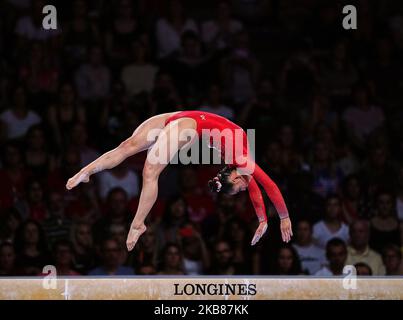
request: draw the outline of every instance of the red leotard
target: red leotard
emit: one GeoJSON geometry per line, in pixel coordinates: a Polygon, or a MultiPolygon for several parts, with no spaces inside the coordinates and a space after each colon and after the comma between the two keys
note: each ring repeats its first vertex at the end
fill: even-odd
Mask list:
{"type": "MultiPolygon", "coordinates": [[[[258,217],[259,221],[267,221],[267,217],[265,211],[265,207],[262,195],[256,181],[263,186],[264,189],[279,214],[280,218],[284,218],[288,217],[288,211],[285,203],[280,191],[277,186],[259,166],[254,162],[254,171],[248,187],[249,195],[258,217]]],[[[212,113],[200,111],[182,111],[170,116],[166,121],[166,125],[174,120],[184,118],[190,118],[195,120],[197,125],[196,129],[199,137],[203,137],[204,130],[215,130],[222,133],[225,130],[232,132],[239,130],[242,132],[243,140],[243,155],[248,155],[248,142],[245,132],[239,126],[225,118],[212,113]]],[[[229,140],[221,138],[221,146],[225,146],[221,150],[221,156],[225,158],[226,147],[229,141],[233,145],[235,139],[229,140]]],[[[232,161],[233,166],[239,166],[236,161],[235,152],[233,152],[232,161]]],[[[210,136],[210,141],[213,141],[212,137],[210,136]]]]}

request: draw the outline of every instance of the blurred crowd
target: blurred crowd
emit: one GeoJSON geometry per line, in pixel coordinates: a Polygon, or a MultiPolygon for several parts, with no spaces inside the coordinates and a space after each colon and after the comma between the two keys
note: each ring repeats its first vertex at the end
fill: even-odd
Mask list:
{"type": "Polygon", "coordinates": [[[54,264],[59,275],[208,275],[341,275],[345,265],[355,265],[358,275],[402,275],[403,201],[403,64],[403,4],[400,0],[347,1],[358,8],[358,30],[344,30],[342,25],[344,1],[214,0],[151,0],[83,1],[3,0],[0,5],[0,276],[41,275],[45,265],[54,264]],[[269,230],[255,247],[250,244],[258,222],[246,191],[235,196],[209,193],[207,182],[221,167],[214,165],[170,165],[161,176],[159,197],[146,222],[148,228],[132,252],[126,252],[125,243],[129,225],[136,209],[142,179],[141,174],[145,153],[134,156],[115,168],[95,175],[89,183],[67,192],[65,186],[66,180],[87,164],[128,137],[141,122],[153,115],[166,112],[196,109],[217,113],[234,121],[245,129],[256,129],[256,159],[261,166],[279,186],[287,204],[293,224],[294,236],[290,244],[281,243],[278,215],[267,197],[269,230]],[[58,29],[44,31],[42,7],[52,3],[57,7],[58,29]]]}

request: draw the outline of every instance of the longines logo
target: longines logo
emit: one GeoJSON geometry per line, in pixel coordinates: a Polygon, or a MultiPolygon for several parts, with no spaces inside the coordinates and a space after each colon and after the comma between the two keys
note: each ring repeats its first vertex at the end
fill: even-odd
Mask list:
{"type": "Polygon", "coordinates": [[[174,295],[236,295],[256,295],[256,284],[219,284],[215,283],[205,284],[207,283],[199,284],[192,284],[190,283],[183,285],[176,283],[174,285],[174,295]]]}

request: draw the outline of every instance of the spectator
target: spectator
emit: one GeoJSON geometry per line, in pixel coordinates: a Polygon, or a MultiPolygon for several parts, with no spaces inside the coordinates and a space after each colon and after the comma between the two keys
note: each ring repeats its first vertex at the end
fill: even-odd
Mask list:
{"type": "Polygon", "coordinates": [[[48,215],[46,202],[44,198],[44,190],[42,184],[36,180],[32,180],[27,183],[26,202],[25,200],[17,202],[15,206],[20,212],[21,216],[25,219],[31,219],[40,222],[42,222],[48,215]]]}
{"type": "Polygon", "coordinates": [[[31,40],[48,41],[60,34],[60,29],[58,28],[55,30],[45,30],[42,26],[43,15],[42,11],[44,6],[46,5],[45,1],[41,0],[32,0],[29,14],[20,18],[16,23],[15,32],[18,37],[19,48],[23,50],[27,42],[31,40]]]}
{"type": "Polygon", "coordinates": [[[362,262],[358,262],[360,263],[356,263],[354,266],[356,269],[356,275],[359,276],[372,276],[373,274],[371,268],[366,264],[362,262]]]}
{"type": "MultiPolygon", "coordinates": [[[[118,241],[120,247],[124,248],[126,244],[126,240],[127,236],[129,230],[126,224],[122,223],[114,223],[116,224],[112,224],[109,226],[109,230],[108,237],[113,238],[118,241]]],[[[128,258],[128,253],[126,250],[122,250],[121,257],[121,263],[125,265],[128,258]]]]}
{"type": "Polygon", "coordinates": [[[331,104],[327,96],[327,95],[316,93],[312,98],[309,110],[305,109],[301,109],[301,121],[304,127],[308,134],[311,134],[315,131],[313,130],[319,126],[317,125],[325,125],[331,129],[336,132],[339,128],[339,116],[337,112],[331,108],[331,104]]]}
{"type": "Polygon", "coordinates": [[[198,28],[193,19],[187,18],[181,0],[169,0],[167,3],[167,12],[166,16],[159,19],[156,24],[157,57],[161,59],[166,57],[180,49],[180,40],[183,33],[189,30],[198,33],[198,28]]]}
{"type": "MultiPolygon", "coordinates": [[[[156,229],[155,225],[149,225],[146,231],[143,235],[139,240],[139,244],[134,248],[134,261],[133,263],[135,270],[139,270],[140,275],[142,271],[141,270],[143,266],[153,266],[153,272],[156,273],[156,268],[158,264],[159,255],[158,248],[156,229]]],[[[151,272],[149,269],[148,272],[151,272]]]]}
{"type": "Polygon", "coordinates": [[[233,262],[233,257],[234,253],[231,247],[229,242],[225,240],[219,240],[214,244],[213,250],[214,258],[212,262],[212,266],[208,274],[215,275],[237,275],[242,274],[241,270],[238,270],[237,266],[233,262]]]}
{"type": "Polygon", "coordinates": [[[100,154],[97,150],[88,144],[88,133],[86,128],[83,123],[78,122],[72,128],[71,133],[70,144],[77,148],[80,154],[80,166],[83,167],[87,165],[91,162],[98,158],[100,154]]]}
{"type": "Polygon", "coordinates": [[[210,258],[208,250],[206,245],[201,235],[191,224],[179,230],[182,240],[183,256],[184,268],[186,275],[203,275],[205,271],[209,269],[210,265],[210,258]]]}
{"type": "Polygon", "coordinates": [[[65,216],[65,211],[66,203],[62,193],[55,191],[50,191],[47,206],[47,215],[45,219],[42,223],[45,234],[51,247],[56,241],[69,238],[71,225],[71,220],[65,216]]]}
{"type": "Polygon", "coordinates": [[[16,273],[16,268],[15,264],[16,260],[16,256],[15,252],[14,247],[11,243],[5,242],[0,244],[0,277],[5,276],[14,276],[16,273]]]}
{"type": "Polygon", "coordinates": [[[18,273],[22,275],[37,275],[42,273],[43,267],[50,263],[50,258],[48,251],[47,244],[43,230],[39,224],[39,223],[32,220],[27,220],[18,228],[15,239],[15,247],[17,255],[17,259],[16,264],[18,269],[18,273]]]}
{"type": "Polygon", "coordinates": [[[65,24],[63,33],[64,37],[64,51],[67,58],[68,65],[73,67],[83,61],[87,54],[88,46],[100,42],[100,31],[96,22],[89,18],[89,14],[87,4],[84,0],[74,0],[72,7],[72,17],[65,24]]]}
{"type": "Polygon", "coordinates": [[[370,147],[366,160],[363,164],[361,168],[360,174],[363,178],[363,182],[367,185],[368,195],[371,197],[375,197],[377,193],[378,193],[387,186],[389,186],[391,181],[396,182],[397,173],[394,161],[391,159],[390,152],[385,142],[379,142],[370,147]]]}
{"type": "Polygon", "coordinates": [[[46,101],[49,94],[52,94],[56,92],[60,75],[60,71],[56,63],[55,59],[48,51],[46,46],[41,42],[37,41],[32,43],[29,52],[29,60],[25,63],[23,63],[19,70],[19,79],[25,84],[30,95],[37,99],[46,101]]]}
{"type": "Polygon", "coordinates": [[[226,227],[224,234],[225,238],[231,243],[233,253],[232,262],[236,267],[242,274],[251,274],[258,269],[260,262],[257,255],[255,250],[251,250],[250,246],[250,242],[252,238],[252,235],[249,229],[245,223],[239,219],[235,218],[227,222],[226,227]]]}
{"type": "Polygon", "coordinates": [[[178,89],[180,95],[188,100],[190,104],[194,101],[200,101],[202,98],[201,92],[206,92],[206,83],[209,83],[211,73],[213,72],[209,57],[203,54],[201,41],[196,33],[192,31],[185,31],[181,37],[181,45],[177,55],[173,56],[171,60],[167,61],[168,66],[170,67],[164,66],[172,76],[178,89]]]}
{"type": "Polygon", "coordinates": [[[346,109],[343,114],[343,119],[350,139],[357,147],[362,148],[364,142],[373,131],[383,125],[384,121],[384,114],[382,109],[372,104],[369,90],[366,85],[359,84],[354,87],[353,94],[354,104],[346,109]]]}
{"type": "Polygon", "coordinates": [[[176,109],[181,103],[181,99],[178,93],[178,91],[173,81],[171,74],[165,71],[160,71],[156,76],[154,86],[152,93],[152,100],[155,105],[155,109],[159,112],[168,112],[176,109]]]}
{"type": "Polygon", "coordinates": [[[235,218],[235,201],[234,197],[223,193],[219,193],[216,204],[216,212],[205,219],[202,224],[202,230],[203,238],[207,240],[209,245],[214,245],[216,241],[225,236],[225,232],[226,228],[228,222],[235,218]]]}
{"type": "Polygon", "coordinates": [[[84,123],[86,120],[86,113],[84,108],[78,103],[73,86],[69,83],[63,83],[59,89],[57,104],[50,106],[48,112],[48,122],[52,131],[54,141],[59,149],[60,149],[65,145],[68,140],[68,133],[70,133],[73,126],[78,122],[84,123]]]}
{"type": "Polygon", "coordinates": [[[367,208],[366,202],[363,196],[363,188],[360,180],[358,175],[350,175],[345,178],[343,182],[342,213],[342,221],[349,225],[359,218],[365,218],[368,213],[369,208],[367,208]]]}
{"type": "Polygon", "coordinates": [[[322,67],[322,76],[321,76],[324,86],[329,93],[331,97],[337,101],[341,102],[347,98],[351,92],[350,91],[353,85],[358,79],[358,73],[354,65],[350,59],[351,55],[348,54],[348,45],[346,41],[343,40],[336,42],[332,49],[331,55],[322,67]]]}
{"type": "Polygon", "coordinates": [[[318,67],[312,55],[310,48],[304,44],[297,44],[297,47],[284,63],[281,71],[278,77],[279,83],[279,87],[281,94],[285,99],[284,103],[290,107],[298,101],[307,101],[314,93],[315,84],[319,81],[318,67]]]}
{"type": "Polygon", "coordinates": [[[250,48],[249,37],[248,33],[245,31],[240,31],[235,38],[235,44],[231,53],[227,58],[223,60],[221,70],[221,76],[227,87],[227,94],[233,98],[233,102],[237,105],[241,105],[245,103],[255,95],[255,86],[259,78],[260,66],[258,61],[250,48]]]}
{"type": "Polygon", "coordinates": [[[283,245],[279,248],[275,263],[274,270],[273,274],[278,275],[302,275],[301,265],[298,254],[294,248],[290,245],[286,244],[287,245],[283,245]]]}
{"type": "Polygon", "coordinates": [[[108,194],[105,205],[106,209],[106,215],[98,220],[93,227],[94,237],[95,243],[100,243],[103,239],[107,237],[109,227],[113,224],[122,224],[129,225],[130,216],[128,209],[128,202],[127,193],[123,189],[119,188],[113,188],[108,194]]]}
{"type": "Polygon", "coordinates": [[[398,90],[396,86],[402,69],[402,65],[398,60],[396,54],[396,49],[394,45],[394,41],[388,37],[382,37],[375,40],[372,47],[375,49],[374,56],[369,63],[368,68],[368,72],[375,83],[377,89],[377,93],[380,98],[385,101],[389,101],[397,97],[395,95],[398,90]]]}
{"type": "Polygon", "coordinates": [[[120,0],[117,6],[113,5],[114,15],[107,27],[105,38],[105,47],[108,55],[112,60],[116,66],[121,66],[128,61],[130,50],[130,44],[132,43],[132,39],[135,39],[141,32],[142,27],[139,19],[135,15],[135,10],[132,1],[128,0],[120,0]]]}
{"type": "Polygon", "coordinates": [[[308,274],[315,274],[322,267],[325,262],[325,254],[324,250],[320,248],[313,243],[312,232],[313,234],[312,226],[310,222],[306,220],[301,220],[297,223],[296,232],[296,240],[293,246],[297,252],[301,263],[302,271],[308,274]]]}
{"type": "Polygon", "coordinates": [[[18,139],[23,137],[27,132],[30,127],[41,122],[41,119],[37,113],[28,108],[27,104],[27,100],[25,88],[20,85],[14,89],[13,94],[13,103],[12,107],[4,111],[0,115],[0,120],[5,124],[6,128],[6,135],[7,139],[18,139]]]}
{"type": "Polygon", "coordinates": [[[315,146],[313,163],[312,164],[312,170],[314,181],[313,180],[314,185],[313,188],[316,193],[324,198],[333,193],[337,193],[339,190],[340,183],[342,179],[342,174],[341,170],[337,167],[332,155],[331,146],[322,142],[318,142],[315,146]]]}
{"type": "Polygon", "coordinates": [[[143,275],[147,276],[154,275],[156,274],[156,270],[154,266],[155,265],[148,265],[144,264],[146,265],[141,265],[138,270],[138,275],[143,275]]]}
{"type": "Polygon", "coordinates": [[[87,274],[90,270],[94,268],[96,259],[95,254],[92,234],[91,229],[91,225],[85,222],[77,222],[72,225],[71,230],[71,235],[70,239],[73,247],[74,257],[74,266],[76,270],[82,274],[87,274]]]}
{"type": "Polygon", "coordinates": [[[27,167],[34,176],[39,179],[42,179],[49,174],[49,172],[55,169],[56,163],[56,157],[52,152],[50,146],[50,142],[43,127],[40,125],[33,125],[28,131],[25,137],[25,146],[24,150],[25,154],[25,162],[27,167]]]}
{"type": "Polygon", "coordinates": [[[81,275],[72,268],[73,264],[73,249],[72,245],[69,241],[65,240],[60,240],[54,244],[53,253],[54,251],[54,261],[58,277],[59,276],[76,276],[81,275]]]}
{"type": "Polygon", "coordinates": [[[180,248],[177,244],[173,243],[167,243],[162,252],[162,263],[157,274],[162,275],[183,275],[185,274],[183,262],[183,254],[180,248]]]}
{"type": "Polygon", "coordinates": [[[315,275],[318,276],[339,276],[343,274],[343,269],[346,264],[347,256],[347,248],[345,242],[339,238],[333,238],[327,243],[326,248],[326,255],[328,263],[328,266],[325,266],[318,271],[315,275]]]}
{"type": "Polygon", "coordinates": [[[209,89],[209,98],[199,110],[212,113],[217,114],[231,120],[234,120],[234,110],[230,107],[222,103],[221,90],[220,86],[217,84],[212,84],[209,89]]]}
{"type": "Polygon", "coordinates": [[[187,204],[189,213],[189,218],[193,223],[198,224],[202,221],[208,216],[212,213],[214,206],[210,195],[206,193],[206,188],[205,181],[203,178],[203,185],[200,184],[201,177],[199,176],[200,171],[195,167],[188,165],[180,169],[179,174],[179,182],[180,192],[187,204]]]}
{"type": "Polygon", "coordinates": [[[129,199],[139,195],[139,178],[137,173],[132,170],[128,168],[128,165],[124,163],[112,169],[101,172],[97,178],[98,180],[99,194],[101,199],[105,199],[110,191],[115,188],[119,188],[123,189],[126,193],[129,199]]]}
{"type": "Polygon", "coordinates": [[[171,242],[178,243],[180,242],[179,231],[180,229],[189,223],[189,218],[188,207],[186,202],[183,197],[179,196],[174,196],[167,200],[166,207],[164,215],[163,213],[162,219],[157,228],[158,243],[161,248],[165,247],[166,244],[171,242]]]}
{"type": "Polygon", "coordinates": [[[146,45],[140,40],[135,40],[132,44],[132,62],[129,64],[123,67],[121,74],[121,80],[125,87],[127,93],[130,98],[136,95],[144,92],[149,93],[152,91],[154,84],[156,75],[158,70],[156,66],[150,62],[150,54],[147,50],[146,45]]]}
{"type": "Polygon", "coordinates": [[[109,68],[105,63],[104,60],[102,48],[98,46],[94,46],[90,49],[89,54],[88,61],[80,66],[76,72],[75,77],[75,84],[78,96],[85,101],[96,102],[108,96],[110,91],[111,80],[111,76],[109,68]]]}
{"type": "Polygon", "coordinates": [[[399,219],[402,224],[403,220],[403,164],[401,164],[399,169],[398,176],[397,197],[396,195],[396,207],[398,219],[399,219]]]}
{"type": "Polygon", "coordinates": [[[1,201],[0,203],[3,208],[8,208],[14,205],[18,201],[22,199],[26,186],[27,182],[30,177],[29,172],[25,168],[21,149],[18,144],[10,142],[2,147],[2,153],[3,168],[0,169],[0,181],[2,181],[0,188],[0,197],[1,201]]]}
{"type": "Polygon", "coordinates": [[[231,12],[231,5],[229,1],[218,1],[216,7],[216,17],[214,20],[210,20],[203,23],[201,28],[202,32],[202,38],[204,43],[210,48],[214,50],[223,50],[231,47],[232,46],[235,34],[236,34],[244,28],[241,22],[233,18],[231,12]]]}
{"type": "Polygon", "coordinates": [[[301,220],[307,219],[311,224],[314,224],[320,220],[323,215],[324,204],[325,200],[313,191],[313,179],[312,174],[308,171],[301,171],[296,173],[290,177],[289,190],[289,201],[287,205],[291,212],[299,212],[295,217],[296,220],[302,219],[301,220]]]}
{"type": "Polygon", "coordinates": [[[22,219],[20,214],[19,213],[16,209],[12,207],[5,212],[0,216],[0,243],[5,242],[7,242],[14,243],[16,232],[21,224],[22,223],[22,219]]]}
{"type": "Polygon", "coordinates": [[[347,242],[349,238],[349,229],[347,225],[340,221],[341,205],[339,197],[335,195],[330,195],[327,199],[326,203],[324,219],[315,224],[313,228],[313,238],[317,245],[321,248],[326,248],[327,242],[333,238],[339,238],[344,241],[347,242]]]}
{"type": "Polygon", "coordinates": [[[386,275],[396,276],[399,275],[403,275],[402,253],[399,247],[393,244],[391,244],[384,247],[382,256],[386,271],[386,275]]]}
{"type": "Polygon", "coordinates": [[[241,109],[241,111],[237,121],[241,126],[249,125],[250,127],[255,129],[257,134],[256,138],[258,142],[260,134],[269,130],[274,133],[274,129],[278,127],[279,115],[280,117],[279,110],[275,104],[275,100],[273,82],[269,79],[262,79],[257,88],[256,96],[249,100],[245,107],[241,109]]]}
{"type": "Polygon", "coordinates": [[[356,220],[351,224],[349,229],[350,233],[350,244],[347,249],[348,249],[348,256],[346,264],[350,265],[354,265],[358,263],[364,263],[370,267],[371,271],[374,275],[385,275],[385,268],[382,262],[381,256],[369,247],[370,232],[370,228],[368,220],[356,220]]]}
{"type": "Polygon", "coordinates": [[[380,253],[381,253],[384,246],[388,244],[394,244],[400,247],[401,243],[400,232],[400,227],[399,222],[396,216],[396,213],[394,205],[395,201],[391,193],[387,191],[380,191],[376,198],[376,215],[370,220],[371,230],[370,242],[369,243],[372,248],[380,253]]]}
{"type": "Polygon", "coordinates": [[[133,269],[129,267],[122,266],[121,261],[121,254],[124,249],[120,246],[118,241],[112,238],[113,239],[106,239],[102,242],[100,250],[101,260],[102,258],[102,264],[98,267],[90,271],[88,275],[94,276],[117,275],[133,275],[134,273],[133,269]]]}

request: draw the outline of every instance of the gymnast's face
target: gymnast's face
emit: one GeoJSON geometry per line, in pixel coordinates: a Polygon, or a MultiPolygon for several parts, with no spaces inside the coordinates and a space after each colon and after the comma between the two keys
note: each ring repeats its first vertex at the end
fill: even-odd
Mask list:
{"type": "Polygon", "coordinates": [[[242,175],[237,172],[237,170],[233,170],[229,176],[228,179],[232,184],[232,188],[230,192],[229,193],[230,195],[234,195],[242,191],[245,191],[248,187],[251,176],[247,175],[242,175]]]}

